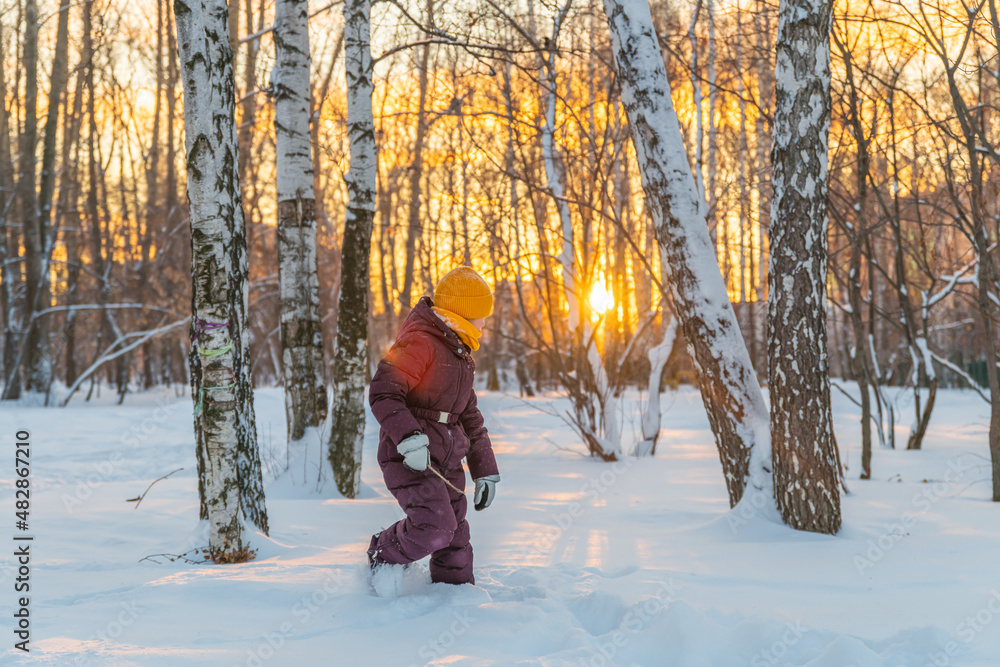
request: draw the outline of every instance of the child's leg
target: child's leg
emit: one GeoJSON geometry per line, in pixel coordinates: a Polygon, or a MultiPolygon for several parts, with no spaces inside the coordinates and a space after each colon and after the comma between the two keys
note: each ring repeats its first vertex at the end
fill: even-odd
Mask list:
{"type": "Polygon", "coordinates": [[[450,544],[453,540],[458,524],[450,505],[449,491],[443,481],[431,472],[415,473],[404,468],[402,463],[388,462],[382,470],[388,488],[406,514],[406,518],[399,521],[383,531],[374,539],[369,552],[375,563],[405,564],[418,560],[450,544]]]}
{"type": "MultiPolygon", "coordinates": [[[[431,581],[455,584],[470,583],[474,584],[473,565],[473,551],[470,541],[469,525],[466,519],[467,507],[467,496],[447,487],[450,499],[451,508],[457,527],[449,544],[445,547],[433,552],[430,562],[431,581]]],[[[444,473],[451,483],[460,489],[464,489],[465,481],[465,470],[461,469],[444,473]]]]}

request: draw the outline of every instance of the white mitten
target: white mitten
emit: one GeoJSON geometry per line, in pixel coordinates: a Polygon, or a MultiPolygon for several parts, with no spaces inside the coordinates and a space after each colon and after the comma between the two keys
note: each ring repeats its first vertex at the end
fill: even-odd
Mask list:
{"type": "Polygon", "coordinates": [[[404,466],[413,471],[418,472],[422,472],[426,470],[430,463],[429,450],[429,441],[428,436],[423,433],[417,433],[407,437],[397,445],[397,452],[404,457],[404,466]]]}
{"type": "Polygon", "coordinates": [[[474,507],[477,512],[490,506],[495,496],[495,489],[496,483],[501,480],[499,475],[489,475],[475,480],[474,507]]]}

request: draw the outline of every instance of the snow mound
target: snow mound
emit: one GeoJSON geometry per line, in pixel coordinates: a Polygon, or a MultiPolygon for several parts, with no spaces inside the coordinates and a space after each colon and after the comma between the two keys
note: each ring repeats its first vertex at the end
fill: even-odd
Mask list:
{"type": "MultiPolygon", "coordinates": [[[[430,580],[428,572],[417,563],[409,566],[385,564],[377,567],[368,574],[370,588],[375,596],[383,598],[397,598],[409,595],[413,595],[426,589],[430,580]]],[[[367,565],[358,566],[362,571],[367,569],[367,565]]]]}
{"type": "Polygon", "coordinates": [[[591,635],[601,635],[609,632],[619,627],[625,614],[625,604],[621,596],[610,593],[595,591],[567,601],[567,608],[575,617],[583,628],[591,635]]]}

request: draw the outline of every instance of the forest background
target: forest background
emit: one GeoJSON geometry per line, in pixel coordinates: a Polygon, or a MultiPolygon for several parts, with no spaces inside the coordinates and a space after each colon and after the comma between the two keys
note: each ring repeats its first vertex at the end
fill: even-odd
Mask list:
{"type": "MultiPolygon", "coordinates": [[[[384,353],[411,305],[457,264],[473,265],[495,289],[496,305],[479,357],[489,388],[573,389],[575,372],[564,266],[568,252],[576,271],[571,291],[607,374],[604,397],[631,386],[693,378],[681,344],[654,381],[648,351],[662,340],[671,318],[660,297],[664,276],[621,101],[604,17],[598,3],[463,3],[426,1],[422,3],[377,2],[371,10],[378,193],[370,258],[369,356],[373,363],[384,353]],[[564,170],[560,196],[547,183],[544,127],[549,92],[556,98],[552,138],[564,170]],[[562,213],[570,215],[572,235],[565,234],[562,213]]],[[[53,382],[64,383],[74,401],[111,386],[120,396],[158,384],[188,383],[191,244],[185,184],[183,108],[172,7],[163,0],[7,1],[0,2],[0,231],[4,398],[15,399],[27,388],[49,395],[53,382]],[[37,38],[24,27],[37,20],[37,38]]],[[[895,445],[895,423],[907,420],[879,388],[902,384],[915,389],[909,448],[919,448],[938,386],[972,386],[986,401],[1000,401],[988,388],[987,367],[997,356],[987,320],[995,327],[1000,307],[995,284],[981,288],[979,257],[998,254],[997,101],[1000,88],[996,11],[992,3],[837,3],[833,15],[827,296],[831,373],[860,384],[866,444],[895,445]]],[[[766,383],[766,318],[776,3],[652,3],[652,11],[685,140],[726,285],[755,367],[766,383]]],[[[281,383],[274,91],[268,78],[275,63],[272,2],[249,0],[229,5],[236,88],[239,160],[249,259],[251,367],[257,385],[281,383]]],[[[321,316],[328,380],[332,379],[348,161],[341,2],[311,6],[311,115],[321,316]]]]}

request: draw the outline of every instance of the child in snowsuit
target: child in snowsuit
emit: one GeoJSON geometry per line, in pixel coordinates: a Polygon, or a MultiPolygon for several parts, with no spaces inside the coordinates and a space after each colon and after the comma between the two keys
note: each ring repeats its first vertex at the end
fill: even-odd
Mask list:
{"type": "Polygon", "coordinates": [[[461,461],[464,456],[475,484],[475,510],[483,509],[491,504],[499,478],[497,465],[473,386],[475,364],[470,352],[478,348],[483,322],[492,313],[493,297],[486,282],[471,267],[460,267],[449,272],[435,287],[433,300],[423,296],[406,319],[391,349],[379,364],[370,384],[369,399],[373,414],[381,426],[378,459],[387,486],[407,516],[372,538],[368,552],[370,566],[410,563],[429,555],[431,581],[458,584],[474,582],[466,495],[450,487],[435,471],[464,492],[465,476],[461,461]]]}

